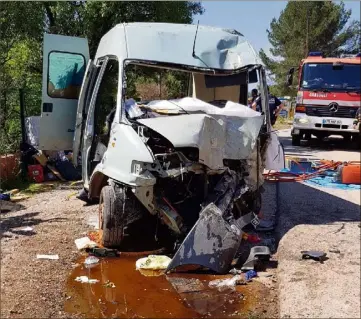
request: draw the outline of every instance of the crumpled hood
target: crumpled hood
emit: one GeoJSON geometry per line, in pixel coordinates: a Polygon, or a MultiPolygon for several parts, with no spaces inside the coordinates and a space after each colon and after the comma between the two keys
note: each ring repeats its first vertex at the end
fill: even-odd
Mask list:
{"type": "Polygon", "coordinates": [[[176,147],[197,147],[199,150],[199,162],[204,164],[212,169],[219,169],[224,167],[223,163],[223,159],[247,159],[255,145],[261,127],[263,122],[263,115],[259,115],[250,117],[242,117],[234,115],[212,114],[185,114],[183,115],[171,116],[142,119],[138,120],[138,122],[157,132],[169,140],[176,147]]]}

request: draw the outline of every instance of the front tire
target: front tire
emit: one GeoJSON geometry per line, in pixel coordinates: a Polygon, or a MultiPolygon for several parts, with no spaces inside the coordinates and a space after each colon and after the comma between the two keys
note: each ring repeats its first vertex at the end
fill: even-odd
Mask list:
{"type": "Polygon", "coordinates": [[[99,227],[102,231],[102,237],[101,242],[103,246],[108,247],[119,247],[122,242],[124,235],[124,223],[122,213],[120,209],[122,206],[122,201],[112,186],[106,186],[102,188],[100,197],[99,206],[99,227]]]}
{"type": "Polygon", "coordinates": [[[117,186],[104,186],[101,192],[99,204],[99,227],[102,231],[102,236],[101,243],[104,247],[115,248],[119,248],[125,251],[135,251],[152,250],[160,247],[154,240],[156,232],[157,217],[150,214],[134,195],[131,191],[116,185],[117,186]]]}

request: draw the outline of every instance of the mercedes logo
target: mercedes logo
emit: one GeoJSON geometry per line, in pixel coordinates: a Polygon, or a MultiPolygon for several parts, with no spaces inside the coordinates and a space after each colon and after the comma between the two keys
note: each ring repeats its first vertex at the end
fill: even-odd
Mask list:
{"type": "Polygon", "coordinates": [[[333,113],[336,113],[338,111],[338,107],[339,105],[337,103],[333,102],[334,103],[330,103],[329,106],[329,111],[333,113]]]}

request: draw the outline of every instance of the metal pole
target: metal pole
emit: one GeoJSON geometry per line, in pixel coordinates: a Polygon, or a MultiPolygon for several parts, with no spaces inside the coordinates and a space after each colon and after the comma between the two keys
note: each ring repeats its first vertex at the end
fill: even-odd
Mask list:
{"type": "Polygon", "coordinates": [[[22,89],[19,90],[20,104],[20,113],[21,127],[22,143],[25,143],[26,141],[25,121],[25,107],[24,94],[24,90],[22,89]]]}
{"type": "Polygon", "coordinates": [[[25,90],[21,89],[19,90],[20,110],[21,131],[21,137],[22,135],[20,150],[21,150],[20,167],[21,176],[23,180],[25,180],[27,175],[27,164],[25,158],[24,151],[23,149],[26,142],[25,120],[25,106],[24,91],[25,90]]]}

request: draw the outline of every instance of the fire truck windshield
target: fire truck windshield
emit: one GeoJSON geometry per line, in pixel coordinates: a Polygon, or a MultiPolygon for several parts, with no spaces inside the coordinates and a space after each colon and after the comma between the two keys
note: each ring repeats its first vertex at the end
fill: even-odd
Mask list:
{"type": "Polygon", "coordinates": [[[343,64],[335,66],[331,63],[307,63],[303,65],[300,87],[301,90],[317,90],[340,91],[360,91],[361,87],[361,64],[343,64]]]}

